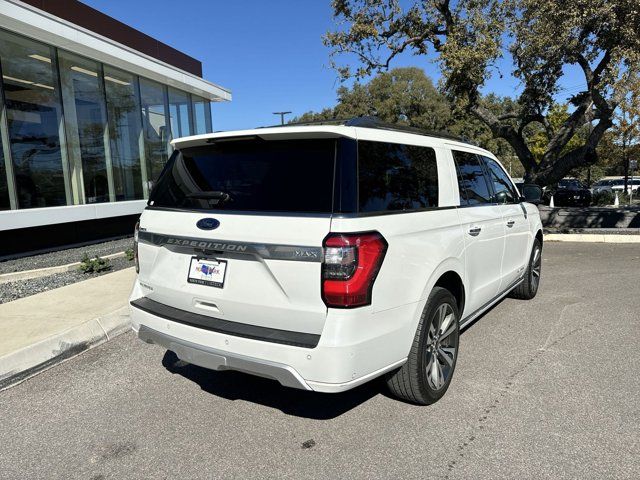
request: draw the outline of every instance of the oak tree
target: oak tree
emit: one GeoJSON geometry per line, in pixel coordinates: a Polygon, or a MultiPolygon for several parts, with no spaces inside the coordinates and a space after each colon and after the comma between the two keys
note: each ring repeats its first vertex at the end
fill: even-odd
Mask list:
{"type": "MultiPolygon", "coordinates": [[[[494,138],[486,125],[464,111],[454,108],[450,102],[434,85],[432,81],[421,68],[405,67],[379,73],[366,83],[355,82],[351,87],[341,86],[337,92],[337,104],[331,108],[326,108],[318,112],[308,112],[291,120],[291,123],[345,119],[360,116],[375,116],[388,123],[409,126],[431,131],[446,131],[475,143],[495,153],[516,176],[523,175],[519,165],[512,165],[513,151],[505,140],[494,138]]],[[[482,106],[496,113],[514,108],[512,99],[499,97],[491,94],[481,98],[482,106]]]]}
{"type": "Polygon", "coordinates": [[[604,133],[613,125],[614,113],[627,91],[628,77],[640,63],[640,6],[636,0],[573,0],[567,3],[550,0],[413,0],[406,8],[401,0],[332,0],[333,12],[339,27],[324,36],[325,43],[332,48],[333,64],[343,78],[362,78],[389,68],[394,58],[407,51],[427,59],[434,55],[442,72],[444,90],[451,99],[486,125],[495,137],[504,139],[510,144],[525,169],[527,178],[542,185],[555,182],[578,167],[594,164],[597,160],[597,146],[604,133]],[[481,91],[490,77],[497,73],[497,61],[506,56],[512,60],[511,74],[523,84],[514,107],[506,111],[497,113],[483,105],[481,91]],[[549,116],[555,98],[560,91],[559,82],[565,69],[571,66],[578,68],[584,79],[584,89],[568,98],[572,109],[560,125],[552,125],[549,116]],[[543,129],[546,142],[541,155],[534,154],[526,137],[526,129],[534,123],[543,129]],[[583,141],[576,145],[569,145],[577,131],[586,124],[591,124],[583,141]],[[344,53],[356,57],[358,66],[355,70],[338,62],[344,53]]]}

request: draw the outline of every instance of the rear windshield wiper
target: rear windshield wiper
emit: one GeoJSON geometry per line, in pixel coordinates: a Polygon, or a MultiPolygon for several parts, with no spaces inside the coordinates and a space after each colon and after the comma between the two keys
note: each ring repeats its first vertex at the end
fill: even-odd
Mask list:
{"type": "Polygon", "coordinates": [[[227,193],[222,191],[203,191],[199,192],[191,192],[184,195],[188,198],[193,199],[200,199],[219,200],[215,203],[225,203],[231,199],[231,195],[227,193]]]}

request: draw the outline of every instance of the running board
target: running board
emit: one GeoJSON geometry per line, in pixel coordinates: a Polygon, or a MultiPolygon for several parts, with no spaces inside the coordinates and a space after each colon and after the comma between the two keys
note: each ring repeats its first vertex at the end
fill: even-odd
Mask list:
{"type": "Polygon", "coordinates": [[[493,306],[509,294],[510,292],[524,281],[524,275],[501,293],[488,302],[471,314],[461,321],[459,328],[461,330],[471,323],[493,306]]]}

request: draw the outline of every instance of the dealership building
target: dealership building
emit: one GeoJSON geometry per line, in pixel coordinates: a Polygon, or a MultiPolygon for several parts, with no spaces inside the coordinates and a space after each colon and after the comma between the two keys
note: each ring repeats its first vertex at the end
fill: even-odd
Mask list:
{"type": "Polygon", "coordinates": [[[212,131],[211,103],[232,100],[230,91],[202,78],[202,66],[199,61],[76,0],[0,0],[0,258],[28,250],[43,249],[69,243],[77,243],[129,233],[146,202],[150,189],[173,150],[170,143],[173,138],[212,131]]]}

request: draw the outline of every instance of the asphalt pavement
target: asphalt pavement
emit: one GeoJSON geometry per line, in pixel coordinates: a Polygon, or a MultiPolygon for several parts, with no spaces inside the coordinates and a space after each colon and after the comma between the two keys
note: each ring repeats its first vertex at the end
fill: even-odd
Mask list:
{"type": "Polygon", "coordinates": [[[423,478],[640,478],[640,246],[632,244],[550,244],[545,245],[541,291],[533,301],[504,300],[463,333],[457,369],[450,389],[439,403],[424,408],[389,398],[381,382],[373,382],[343,394],[331,395],[286,389],[271,381],[233,372],[214,372],[178,363],[160,347],[143,344],[130,333],[88,351],[0,394],[0,479],[51,478],[113,479],[118,478],[423,478]]]}

